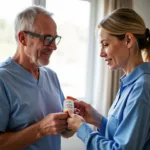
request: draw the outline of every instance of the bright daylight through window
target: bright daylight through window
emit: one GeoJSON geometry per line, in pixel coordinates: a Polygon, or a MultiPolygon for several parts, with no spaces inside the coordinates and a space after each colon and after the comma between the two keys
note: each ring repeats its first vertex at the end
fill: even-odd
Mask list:
{"type": "Polygon", "coordinates": [[[32,5],[32,0],[27,0],[23,1],[19,0],[12,0],[14,1],[8,0],[1,0],[0,5],[0,38],[0,62],[4,61],[6,59],[11,55],[12,57],[16,50],[16,45],[14,33],[14,20],[18,12],[27,7],[32,5]]]}
{"type": "Polygon", "coordinates": [[[89,23],[90,7],[90,3],[86,1],[76,0],[47,0],[46,4],[46,8],[51,12],[54,13],[53,17],[56,21],[58,30],[58,35],[62,36],[62,38],[60,44],[59,44],[57,49],[53,54],[51,61],[49,65],[52,68],[56,71],[60,80],[63,91],[65,95],[71,95],[77,97],[83,98],[85,97],[86,85],[87,60],[88,46],[88,39],[89,23]]]}

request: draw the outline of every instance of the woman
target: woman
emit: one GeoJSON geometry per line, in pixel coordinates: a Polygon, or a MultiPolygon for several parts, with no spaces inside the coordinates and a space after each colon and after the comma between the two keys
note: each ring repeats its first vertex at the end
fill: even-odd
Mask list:
{"type": "Polygon", "coordinates": [[[111,70],[122,69],[125,74],[120,80],[120,88],[116,96],[115,100],[110,109],[108,115],[108,119],[99,114],[92,106],[81,101],[76,101],[75,103],[76,107],[80,110],[80,115],[69,113],[70,117],[68,120],[68,127],[73,129],[77,131],[77,136],[83,141],[85,145],[87,150],[150,150],[150,63],[143,62],[141,52],[145,51],[147,55],[149,51],[150,42],[150,38],[149,29],[147,29],[143,20],[134,10],[129,9],[125,8],[121,8],[114,11],[108,16],[102,20],[98,26],[99,32],[100,42],[100,56],[104,59],[111,70]],[[98,130],[94,131],[87,123],[97,126],[98,130]]]}

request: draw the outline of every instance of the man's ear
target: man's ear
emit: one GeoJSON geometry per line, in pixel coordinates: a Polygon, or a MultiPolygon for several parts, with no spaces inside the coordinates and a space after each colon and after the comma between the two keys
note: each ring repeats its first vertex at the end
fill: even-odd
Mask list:
{"type": "Polygon", "coordinates": [[[126,33],[125,37],[125,41],[128,48],[131,48],[134,43],[135,39],[134,35],[131,33],[126,33]]]}
{"type": "Polygon", "coordinates": [[[24,31],[22,31],[18,33],[18,39],[23,46],[24,46],[28,45],[26,43],[26,35],[24,31]]]}

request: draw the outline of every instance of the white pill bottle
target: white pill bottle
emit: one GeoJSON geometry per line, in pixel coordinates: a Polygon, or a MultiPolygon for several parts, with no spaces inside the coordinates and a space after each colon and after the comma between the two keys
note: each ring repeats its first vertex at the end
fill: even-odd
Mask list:
{"type": "Polygon", "coordinates": [[[72,99],[66,98],[64,101],[63,106],[64,104],[64,108],[63,111],[66,112],[70,111],[74,113],[74,100],[72,99]]]}

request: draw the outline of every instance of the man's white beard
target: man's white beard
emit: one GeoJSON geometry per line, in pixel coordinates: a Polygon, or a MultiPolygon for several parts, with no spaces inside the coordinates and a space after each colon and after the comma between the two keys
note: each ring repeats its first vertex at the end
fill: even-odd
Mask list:
{"type": "Polygon", "coordinates": [[[39,67],[48,65],[49,63],[50,62],[46,63],[46,64],[39,59],[37,59],[37,62],[39,67]]]}

